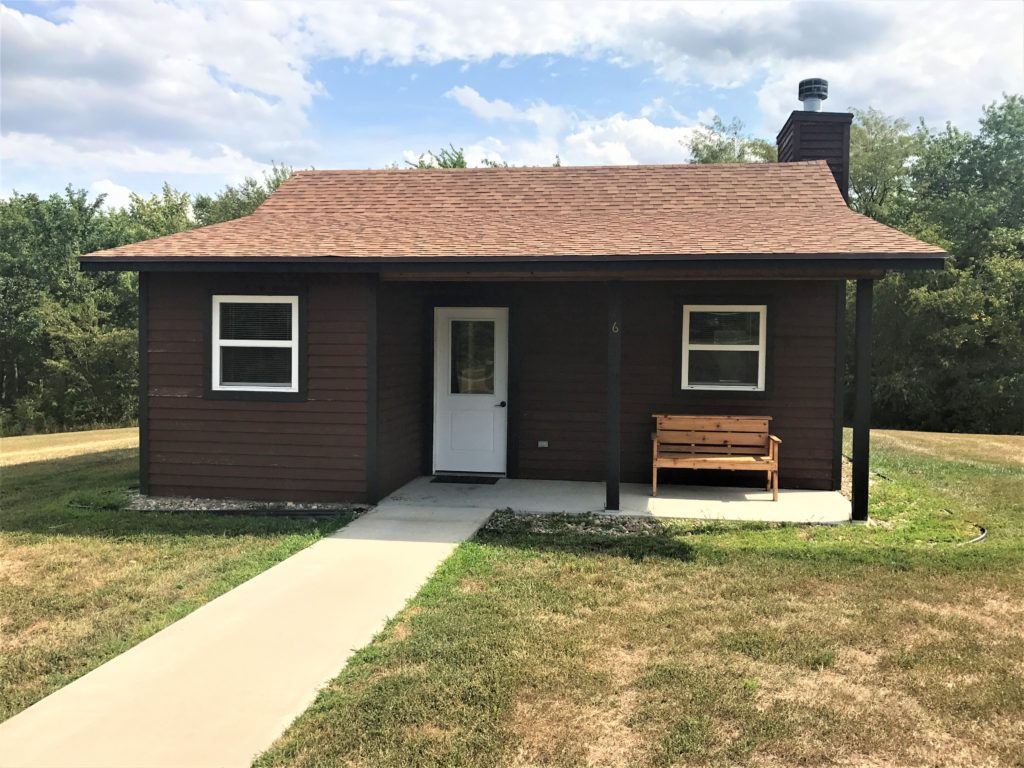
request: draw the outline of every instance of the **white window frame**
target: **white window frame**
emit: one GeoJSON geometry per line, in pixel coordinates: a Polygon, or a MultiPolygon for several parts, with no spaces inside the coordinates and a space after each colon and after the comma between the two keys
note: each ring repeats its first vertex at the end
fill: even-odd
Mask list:
{"type": "Polygon", "coordinates": [[[212,300],[212,318],[211,333],[212,345],[211,391],[283,393],[299,393],[299,297],[295,295],[213,295],[212,300]],[[291,305],[292,334],[290,340],[244,340],[220,339],[220,305],[233,303],[278,303],[291,305]],[[221,384],[221,350],[226,347],[291,348],[291,382],[287,385],[227,384],[221,384]]]}
{"type": "Polygon", "coordinates": [[[716,305],[684,305],[683,312],[682,357],[681,388],[685,390],[703,390],[759,392],[765,390],[767,324],[766,321],[767,305],[716,305]],[[758,352],[758,364],[757,385],[689,384],[689,351],[707,351],[758,352]],[[759,314],[759,339],[757,345],[713,344],[689,344],[690,326],[690,317],[693,312],[743,312],[759,314]]]}

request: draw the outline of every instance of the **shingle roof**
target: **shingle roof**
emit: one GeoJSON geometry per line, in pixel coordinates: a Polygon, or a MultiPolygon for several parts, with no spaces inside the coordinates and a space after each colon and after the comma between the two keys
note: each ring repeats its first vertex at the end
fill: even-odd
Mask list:
{"type": "Polygon", "coordinates": [[[784,164],[688,165],[433,170],[299,171],[259,208],[244,218],[90,254],[86,259],[116,257],[135,259],[301,257],[396,258],[573,258],[577,257],[642,258],[802,255],[938,256],[944,252],[849,210],[824,160],[784,164]]]}

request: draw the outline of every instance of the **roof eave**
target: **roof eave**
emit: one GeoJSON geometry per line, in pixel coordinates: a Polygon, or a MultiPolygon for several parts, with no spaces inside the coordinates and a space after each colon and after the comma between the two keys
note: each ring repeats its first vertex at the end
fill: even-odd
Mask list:
{"type": "Polygon", "coordinates": [[[468,266],[480,271],[500,271],[512,268],[526,271],[549,268],[561,270],[611,264],[629,269],[663,268],[668,264],[704,265],[728,262],[731,266],[772,264],[807,265],[818,263],[840,264],[847,263],[852,267],[895,270],[944,268],[948,254],[940,251],[931,253],[911,252],[763,253],[681,254],[617,254],[561,256],[295,256],[226,257],[178,256],[110,256],[88,255],[78,257],[83,271],[282,271],[290,269],[299,271],[377,272],[388,267],[423,269],[463,269],[468,266]]]}

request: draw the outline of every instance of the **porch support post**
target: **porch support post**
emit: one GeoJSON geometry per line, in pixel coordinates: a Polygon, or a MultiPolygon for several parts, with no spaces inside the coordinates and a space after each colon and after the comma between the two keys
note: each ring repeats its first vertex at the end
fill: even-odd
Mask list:
{"type": "Polygon", "coordinates": [[[620,506],[621,442],[621,368],[622,325],[621,284],[614,282],[609,282],[607,292],[607,408],[606,443],[607,455],[606,478],[606,510],[618,510],[620,506]]]}
{"type": "Polygon", "coordinates": [[[854,521],[868,521],[868,481],[870,449],[871,365],[871,321],[873,297],[873,279],[857,279],[856,285],[855,374],[852,480],[852,516],[854,521]]]}
{"type": "Polygon", "coordinates": [[[150,364],[148,351],[149,345],[149,320],[150,274],[141,270],[138,274],[138,364],[139,368],[138,411],[139,439],[139,493],[144,496],[150,493],[149,426],[149,392],[148,376],[150,364]]]}

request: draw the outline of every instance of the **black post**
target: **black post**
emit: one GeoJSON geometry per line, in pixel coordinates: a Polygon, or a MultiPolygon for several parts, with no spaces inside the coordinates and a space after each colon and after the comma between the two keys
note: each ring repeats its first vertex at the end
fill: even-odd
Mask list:
{"type": "Polygon", "coordinates": [[[621,420],[621,352],[622,326],[621,287],[619,283],[608,283],[607,302],[607,424],[606,510],[616,510],[620,508],[621,449],[620,444],[621,420]]]}
{"type": "Polygon", "coordinates": [[[148,380],[149,358],[148,350],[149,344],[149,276],[147,272],[140,271],[138,275],[138,359],[139,381],[138,397],[139,457],[139,494],[148,495],[150,491],[149,428],[149,415],[148,380]]]}
{"type": "Polygon", "coordinates": [[[873,279],[857,279],[856,284],[855,381],[854,419],[853,434],[853,491],[852,517],[856,521],[866,521],[868,517],[868,481],[870,449],[871,365],[871,323],[873,288],[873,279]]]}
{"type": "Polygon", "coordinates": [[[378,318],[379,304],[378,300],[379,282],[375,275],[368,280],[367,303],[367,354],[366,365],[367,369],[366,398],[367,418],[366,437],[365,484],[367,501],[373,505],[380,500],[378,440],[379,419],[378,364],[378,318]]]}
{"type": "Polygon", "coordinates": [[[840,490],[842,486],[842,474],[845,382],[846,348],[846,281],[838,281],[836,287],[836,305],[835,330],[836,334],[834,392],[833,437],[833,459],[832,486],[833,490],[840,490]]]}

